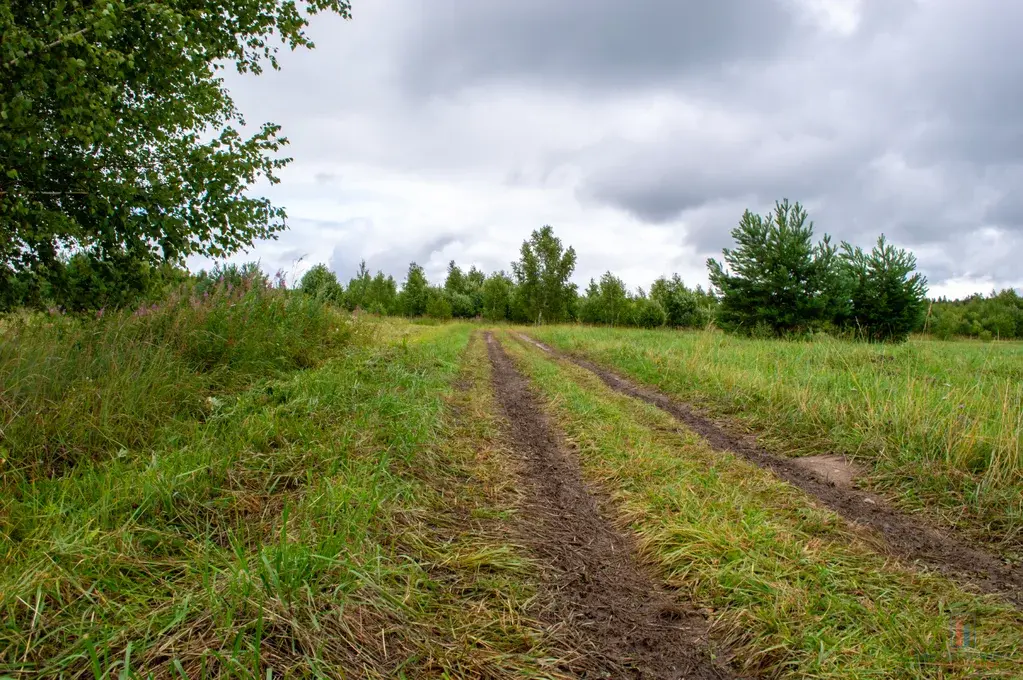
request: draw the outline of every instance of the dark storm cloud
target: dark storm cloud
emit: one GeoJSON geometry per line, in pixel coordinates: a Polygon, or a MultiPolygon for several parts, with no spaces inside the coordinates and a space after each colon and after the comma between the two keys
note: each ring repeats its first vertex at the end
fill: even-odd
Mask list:
{"type": "Polygon", "coordinates": [[[793,13],[783,0],[629,0],[519,0],[515,2],[436,0],[426,3],[421,26],[408,39],[405,59],[405,84],[415,91],[428,94],[443,93],[491,80],[530,81],[573,87],[632,88],[664,85],[686,75],[707,76],[735,64],[769,58],[781,48],[796,30],[793,13]]]}

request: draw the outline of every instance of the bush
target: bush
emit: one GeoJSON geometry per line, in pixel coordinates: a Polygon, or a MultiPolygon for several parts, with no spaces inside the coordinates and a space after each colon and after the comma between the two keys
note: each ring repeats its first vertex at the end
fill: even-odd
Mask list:
{"type": "Polygon", "coordinates": [[[452,306],[443,292],[431,289],[426,306],[425,314],[429,317],[439,320],[448,320],[452,318],[453,313],[452,306]]]}
{"type": "Polygon", "coordinates": [[[473,297],[467,294],[455,292],[445,292],[446,296],[451,306],[452,316],[460,318],[474,318],[476,315],[476,311],[473,297]]]}
{"type": "Polygon", "coordinates": [[[666,319],[665,311],[657,301],[646,298],[636,298],[633,304],[632,315],[632,323],[637,326],[645,328],[657,328],[665,325],[666,319]]]}
{"type": "Polygon", "coordinates": [[[1023,298],[1014,289],[1007,289],[986,297],[978,294],[962,300],[935,300],[932,307],[932,317],[928,329],[938,337],[945,339],[957,336],[979,337],[982,332],[989,331],[994,338],[1005,339],[1023,339],[1023,298]]]}
{"type": "Polygon", "coordinates": [[[660,278],[651,286],[650,297],[661,305],[665,313],[668,326],[679,328],[703,328],[710,322],[710,312],[701,292],[694,291],[687,288],[677,273],[670,279],[660,278]]]}
{"type": "Polygon", "coordinates": [[[325,264],[316,264],[302,277],[299,288],[302,292],[325,301],[340,305],[344,305],[344,291],[335,274],[325,264]]]}

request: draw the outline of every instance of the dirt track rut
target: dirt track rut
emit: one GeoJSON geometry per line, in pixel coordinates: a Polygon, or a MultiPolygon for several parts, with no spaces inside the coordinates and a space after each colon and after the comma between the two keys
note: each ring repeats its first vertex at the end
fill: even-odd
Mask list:
{"type": "Polygon", "coordinates": [[[524,501],[521,510],[524,528],[522,541],[553,569],[551,614],[559,623],[569,627],[583,655],[582,669],[571,669],[592,678],[732,678],[728,669],[711,659],[705,618],[691,607],[677,602],[635,559],[634,543],[627,534],[616,530],[601,513],[602,502],[585,485],[578,465],[539,407],[526,378],[519,373],[498,342],[488,332],[486,339],[493,370],[493,387],[507,420],[521,478],[524,501]]]}
{"type": "Polygon", "coordinates": [[[923,564],[965,584],[971,584],[985,592],[999,595],[1019,608],[1023,608],[1023,567],[1007,565],[997,557],[972,545],[967,539],[939,530],[892,507],[875,494],[859,489],[831,484],[789,459],[769,453],[750,440],[731,433],[690,406],[647,386],[637,384],[593,362],[572,354],[560,352],[524,334],[519,334],[521,339],[554,356],[560,357],[594,373],[613,390],[655,405],[704,438],[714,450],[731,452],[771,472],[781,479],[799,488],[846,519],[869,527],[880,534],[891,554],[923,564]]]}

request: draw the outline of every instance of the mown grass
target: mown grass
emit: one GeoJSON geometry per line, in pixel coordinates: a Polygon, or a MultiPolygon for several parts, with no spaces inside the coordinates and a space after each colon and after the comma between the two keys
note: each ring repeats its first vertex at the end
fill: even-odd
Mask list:
{"type": "MultiPolygon", "coordinates": [[[[466,325],[420,328],[385,324],[374,342],[367,339],[325,352],[318,368],[294,371],[300,362],[282,364],[267,378],[232,365],[220,384],[249,385],[242,390],[218,390],[201,414],[155,411],[148,421],[128,404],[106,405],[110,418],[81,419],[80,427],[120,433],[118,415],[127,413],[131,428],[152,429],[136,439],[91,448],[86,438],[59,474],[6,474],[0,518],[0,676],[35,677],[552,677],[559,664],[556,639],[531,618],[536,567],[501,533],[500,520],[509,509],[502,499],[502,470],[484,454],[497,426],[485,417],[486,369],[478,346],[460,368],[470,330],[466,325]]],[[[26,381],[54,382],[54,373],[22,369],[18,393],[33,393],[26,381]]],[[[49,430],[32,441],[48,452],[60,431],[49,430]]],[[[58,391],[49,391],[52,408],[66,407],[58,391]]],[[[29,415],[23,409],[7,420],[8,426],[29,415]]],[[[119,383],[107,382],[96,403],[119,383]]],[[[190,362],[183,375],[205,370],[190,362]]]]}
{"type": "Polygon", "coordinates": [[[785,342],[736,338],[717,333],[624,330],[572,327],[549,327],[530,330],[537,338],[563,350],[579,352],[635,378],[722,415],[737,418],[759,434],[767,445],[785,454],[843,452],[871,465],[868,484],[893,491],[905,507],[936,511],[946,521],[1023,559],[1023,344],[919,341],[896,346],[855,344],[829,339],[812,342],[785,342]]]}
{"type": "Polygon", "coordinates": [[[819,509],[797,490],[741,459],[712,451],[703,440],[654,407],[610,391],[599,379],[581,368],[553,361],[536,349],[504,337],[504,344],[537,387],[548,409],[577,449],[585,475],[610,493],[618,502],[622,517],[640,537],[645,556],[683,596],[715,611],[715,632],[730,644],[744,670],[769,676],[803,678],[1019,677],[1023,652],[1023,615],[991,598],[970,594],[941,577],[914,572],[882,557],[832,513],[819,509]],[[975,620],[973,646],[958,648],[951,633],[956,620],[975,620]]]}

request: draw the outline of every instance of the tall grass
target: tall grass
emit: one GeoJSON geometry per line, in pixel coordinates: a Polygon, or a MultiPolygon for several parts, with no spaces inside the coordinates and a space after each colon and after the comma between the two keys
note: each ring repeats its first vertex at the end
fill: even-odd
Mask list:
{"type": "Polygon", "coordinates": [[[175,418],[202,418],[214,408],[216,393],[245,386],[255,380],[314,365],[352,339],[354,328],[347,315],[316,299],[268,285],[260,276],[254,275],[232,281],[226,279],[179,288],[163,301],[143,308],[85,316],[26,314],[7,317],[0,332],[0,455],[5,479],[45,477],[60,474],[84,460],[96,459],[145,446],[162,423],[175,418]]]}
{"type": "Polygon", "coordinates": [[[914,340],[902,345],[861,345],[830,339],[808,342],[787,342],[738,338],[717,333],[622,330],[556,327],[534,330],[537,337],[563,349],[582,352],[633,377],[722,414],[737,417],[762,434],[766,443],[783,452],[799,454],[835,451],[850,454],[874,466],[869,479],[880,488],[896,489],[909,507],[936,506],[948,522],[974,530],[978,536],[1020,545],[1023,528],[1023,345],[914,340]]]}
{"type": "Polygon", "coordinates": [[[504,511],[485,487],[501,470],[482,471],[478,458],[493,442],[498,427],[479,416],[487,385],[479,346],[468,369],[459,373],[470,329],[465,325],[410,330],[406,324],[345,347],[316,368],[261,378],[254,361],[249,388],[220,394],[200,419],[175,418],[164,422],[142,447],[84,460],[60,477],[15,480],[0,503],[0,677],[134,678],[155,677],[549,677],[559,662],[545,650],[545,632],[525,615],[536,596],[530,582],[531,564],[480,519],[504,511]],[[451,395],[456,377],[471,385],[460,395],[451,395]]]}

